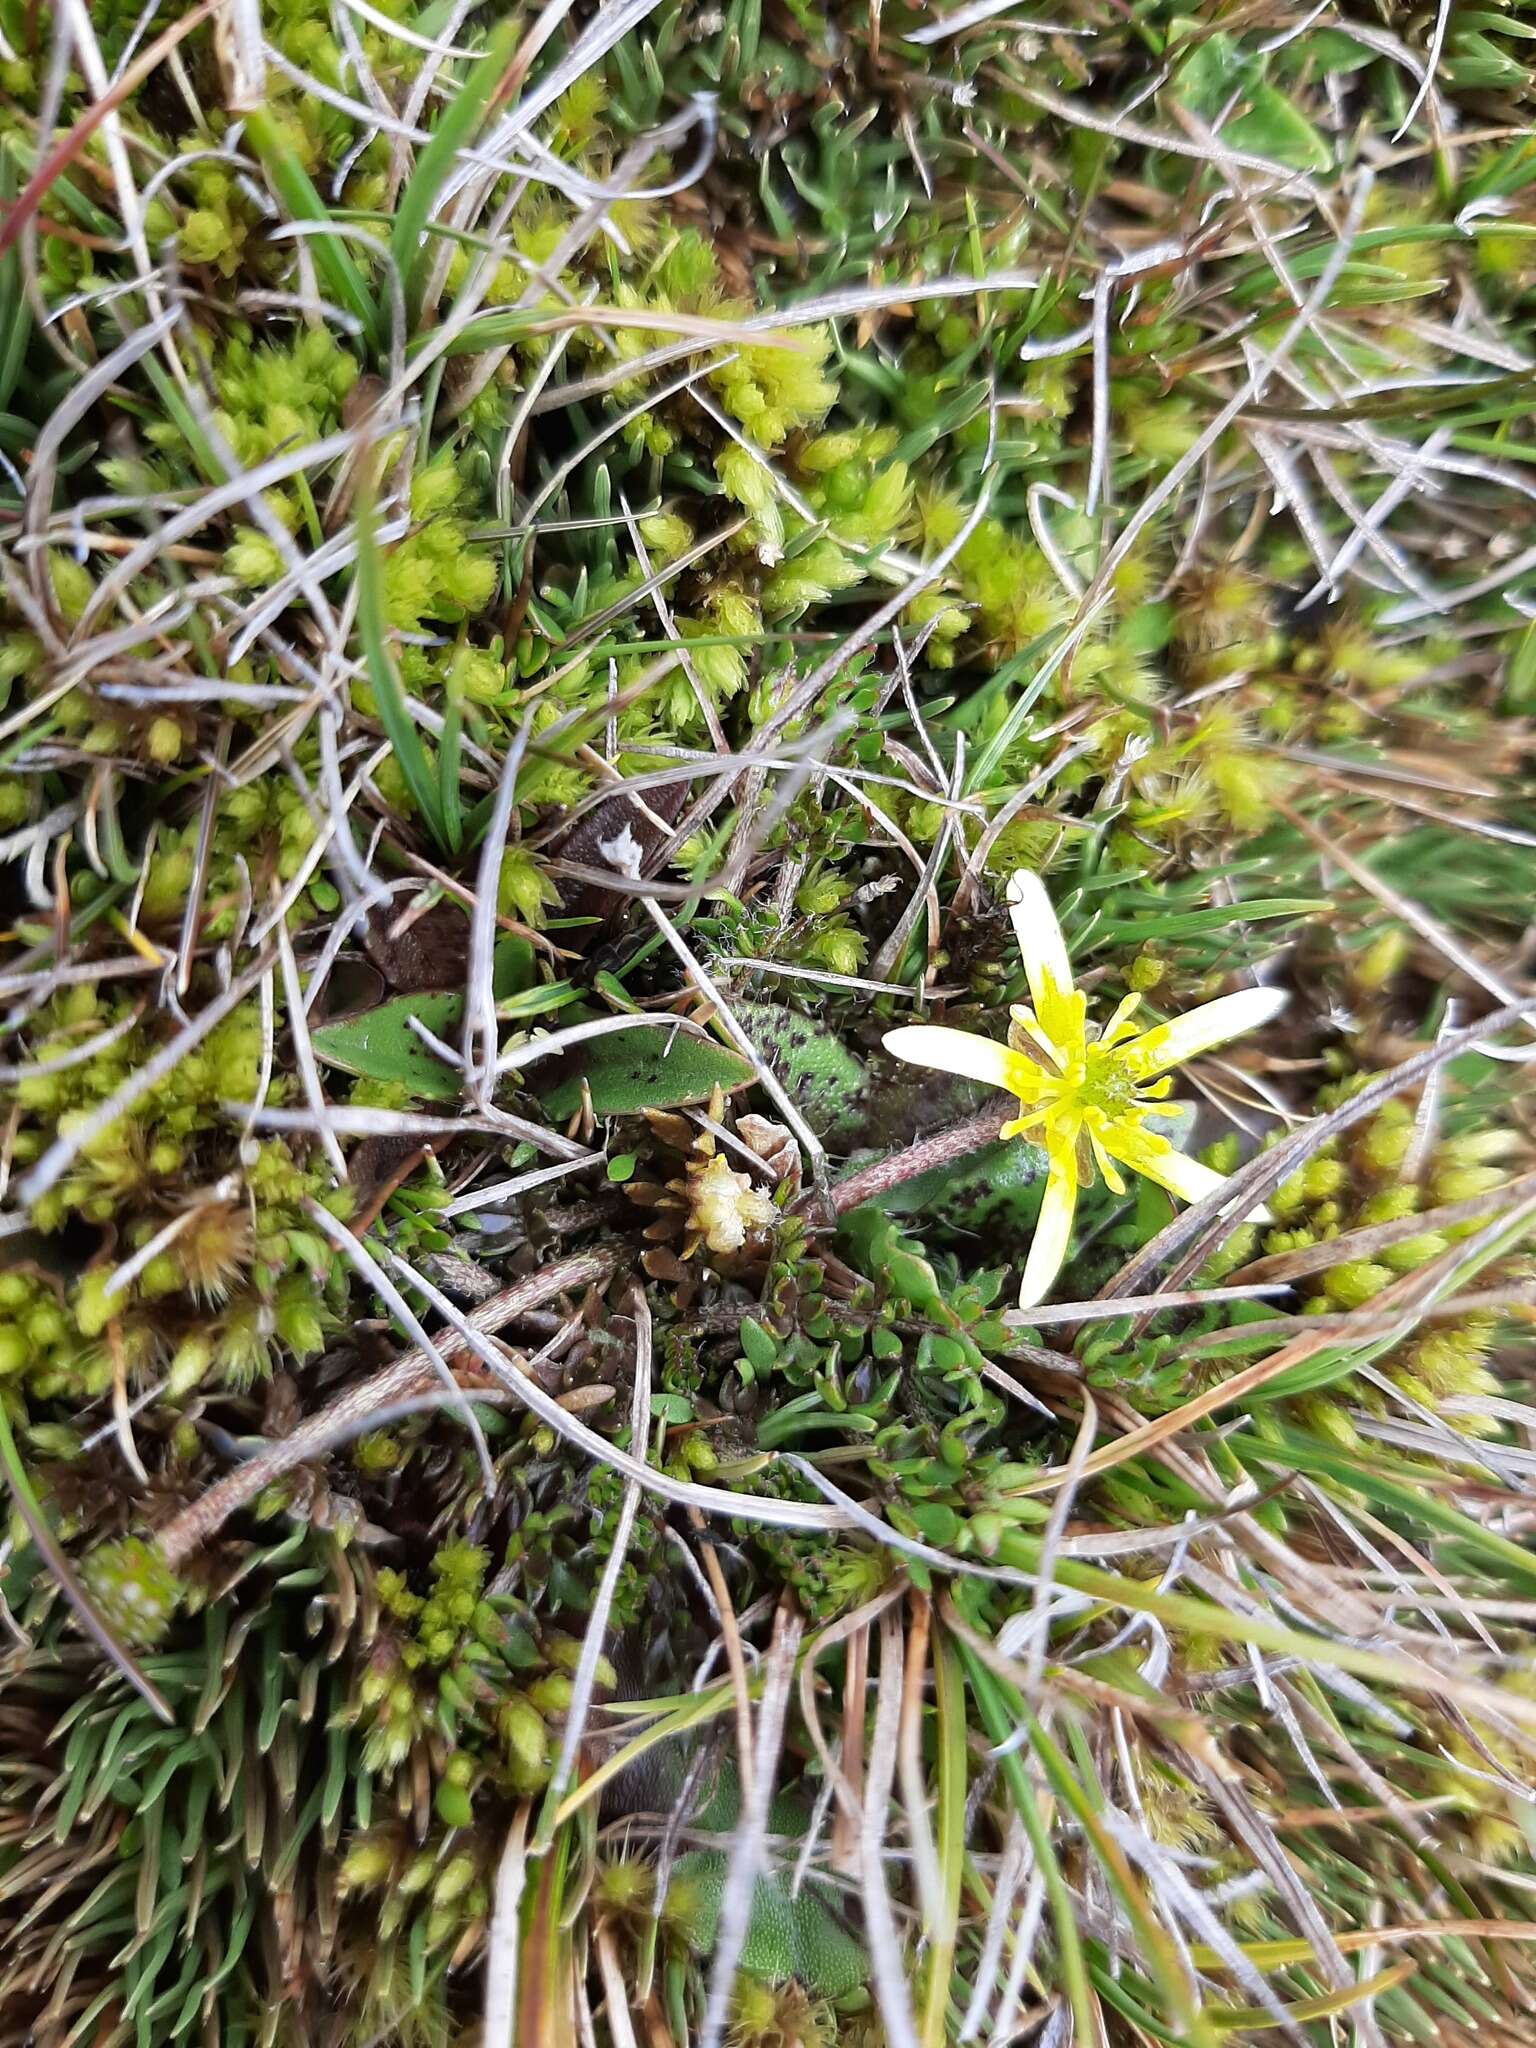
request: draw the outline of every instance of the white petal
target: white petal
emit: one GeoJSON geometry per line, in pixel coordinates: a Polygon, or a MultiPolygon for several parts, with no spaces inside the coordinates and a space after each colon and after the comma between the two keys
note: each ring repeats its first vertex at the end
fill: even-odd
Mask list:
{"type": "MultiPolygon", "coordinates": [[[[1120,1153],[1123,1163],[1191,1205],[1225,1186],[1229,1176],[1207,1166],[1170,1146],[1165,1150],[1153,1145],[1146,1149],[1125,1147],[1120,1153]]],[[[1270,1212],[1260,1204],[1253,1209],[1242,1220],[1270,1221],[1270,1212]]]]}
{"type": "Polygon", "coordinates": [[[1188,1203],[1197,1202],[1224,1184],[1227,1177],[1171,1147],[1166,1152],[1134,1158],[1125,1163],[1188,1203]]]}
{"type": "Polygon", "coordinates": [[[1047,1183],[1023,1276],[1019,1300],[1022,1310],[1040,1305],[1050,1293],[1069,1249],[1078,1188],[1073,1149],[1053,1147],[1047,1183]]]}
{"type": "Polygon", "coordinates": [[[1138,1078],[1147,1078],[1270,1022],[1286,1005],[1288,997],[1284,990],[1254,988],[1227,995],[1141,1033],[1122,1048],[1122,1055],[1138,1078]]]}
{"type": "Polygon", "coordinates": [[[884,1034],[884,1049],[900,1059],[1014,1092],[1014,1076],[1030,1063],[1004,1043],[947,1027],[919,1025],[898,1028],[884,1034]]]}
{"type": "Polygon", "coordinates": [[[1017,870],[1008,881],[1007,900],[1033,1003],[1047,1029],[1051,995],[1068,992],[1072,987],[1071,969],[1061,929],[1048,895],[1037,874],[1017,870]]]}

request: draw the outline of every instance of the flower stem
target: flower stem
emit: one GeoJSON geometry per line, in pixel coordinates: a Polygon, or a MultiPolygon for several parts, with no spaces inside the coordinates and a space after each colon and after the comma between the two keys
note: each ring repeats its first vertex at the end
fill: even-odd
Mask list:
{"type": "Polygon", "coordinates": [[[891,1188],[938,1167],[945,1166],[997,1140],[1000,1126],[998,1109],[993,1108],[883,1158],[834,1184],[832,1193],[835,1210],[840,1214],[882,1195],[891,1188]]]}

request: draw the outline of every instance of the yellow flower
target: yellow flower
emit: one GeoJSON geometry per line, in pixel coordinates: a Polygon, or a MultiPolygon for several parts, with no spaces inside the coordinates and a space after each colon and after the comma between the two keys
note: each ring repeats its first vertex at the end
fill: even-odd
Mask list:
{"type": "Polygon", "coordinates": [[[1254,988],[1223,997],[1181,1017],[1139,1032],[1131,1022],[1141,997],[1128,995],[1102,1030],[1086,1021],[1086,996],[1074,987],[1063,937],[1040,878],[1020,871],[1009,882],[1008,901],[1034,1006],[1015,1006],[1007,1044],[941,1026],[910,1026],[885,1034],[885,1047],[899,1058],[1008,1090],[1018,1099],[1020,1114],[1001,1127],[1000,1138],[1035,1132],[1050,1162],[1046,1188],[1022,1283],[1020,1306],[1030,1308],[1044,1301],[1068,1252],[1078,1188],[1091,1185],[1095,1166],[1116,1195],[1126,1188],[1115,1161],[1147,1177],[1185,1201],[1196,1202],[1220,1186],[1226,1177],[1188,1157],[1147,1124],[1172,1087],[1166,1070],[1271,1020],[1287,1001],[1282,991],[1254,988]]]}

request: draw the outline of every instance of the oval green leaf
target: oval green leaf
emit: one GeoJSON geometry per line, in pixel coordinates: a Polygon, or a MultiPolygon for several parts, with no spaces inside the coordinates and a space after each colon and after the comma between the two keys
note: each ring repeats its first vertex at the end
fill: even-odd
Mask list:
{"type": "Polygon", "coordinates": [[[457,1071],[435,1058],[410,1026],[413,1018],[438,1037],[445,1036],[462,1017],[463,997],[454,991],[408,993],[391,999],[366,1012],[316,1027],[310,1035],[316,1056],[333,1067],[362,1078],[397,1083],[418,1100],[449,1101],[460,1099],[461,1085],[457,1071]]]}
{"type": "Polygon", "coordinates": [[[675,1108],[706,1101],[717,1086],[727,1094],[751,1081],[754,1070],[741,1055],[714,1042],[645,1026],[597,1037],[550,1064],[531,1067],[527,1085],[538,1096],[548,1117],[559,1122],[581,1107],[581,1083],[585,1079],[594,1113],[601,1117],[639,1114],[648,1109],[675,1108]]]}

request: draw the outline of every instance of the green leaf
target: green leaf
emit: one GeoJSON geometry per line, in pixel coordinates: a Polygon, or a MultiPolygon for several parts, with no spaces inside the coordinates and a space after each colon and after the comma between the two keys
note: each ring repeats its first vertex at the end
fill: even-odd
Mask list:
{"type": "MultiPolygon", "coordinates": [[[[33,327],[31,307],[20,281],[20,251],[13,248],[0,262],[0,407],[4,406],[16,388],[33,327]]],[[[0,207],[16,198],[19,189],[13,146],[8,138],[0,147],[0,207]]],[[[29,441],[34,430],[25,422],[20,422],[29,441]]]]}
{"type": "Polygon", "coordinates": [[[880,1197],[878,1207],[887,1214],[923,1218],[931,1227],[997,1236],[1010,1242],[1032,1233],[1037,1222],[1047,1169],[1044,1151],[1024,1139],[991,1143],[970,1156],[896,1184],[880,1197]]]}
{"type": "Polygon", "coordinates": [[[1510,16],[1489,12],[1468,12],[1457,15],[1457,28],[1459,32],[1478,31],[1504,35],[1517,39],[1536,40],[1536,27],[1510,16]]]}
{"type": "Polygon", "coordinates": [[[910,1509],[899,1510],[893,1502],[889,1511],[894,1522],[911,1524],[913,1533],[932,1546],[942,1548],[952,1547],[958,1539],[961,1527],[960,1520],[954,1509],[941,1502],[927,1502],[913,1505],[910,1509]]]}
{"type": "Polygon", "coordinates": [[[886,1296],[942,1323],[954,1324],[957,1320],[934,1270],[914,1240],[904,1236],[890,1216],[871,1203],[850,1210],[840,1221],[839,1236],[848,1243],[860,1271],[883,1286],[886,1296]]]}
{"type": "Polygon", "coordinates": [[[164,366],[151,355],[142,359],[140,367],[157,394],[168,421],[176,428],[205,478],[210,482],[221,483],[227,480],[228,471],[209,441],[200,422],[164,366]]]}
{"type": "Polygon", "coordinates": [[[745,1317],[739,1327],[738,1336],[743,1354],[759,1373],[773,1371],[777,1360],[778,1348],[776,1341],[768,1331],[752,1317],[745,1317]]]}
{"type": "Polygon", "coordinates": [[[1458,91],[1516,89],[1526,85],[1526,72],[1520,63],[1502,51],[1483,34],[1458,32],[1453,39],[1454,53],[1443,74],[1458,91]]]}
{"type": "Polygon", "coordinates": [[[944,2020],[950,1992],[966,1858],[968,1759],[964,1682],[958,1652],[946,1631],[933,1640],[933,1664],[937,1776],[934,1827],[941,1879],[938,1923],[930,1929],[931,1946],[927,1960],[922,2035],[926,2048],[942,2048],[946,2038],[944,2020]]]}
{"type": "MultiPolygon", "coordinates": [[[[752,1069],[738,1054],[714,1043],[645,1027],[609,1034],[552,1061],[530,1065],[527,1085],[552,1119],[563,1119],[580,1107],[580,1082],[585,1075],[596,1114],[604,1116],[637,1114],[647,1108],[672,1108],[706,1100],[717,1085],[728,1093],[752,1079],[752,1069]]],[[[457,1101],[462,1090],[458,1072],[436,1059],[411,1027],[414,1019],[439,1038],[447,1036],[462,1017],[463,999],[456,991],[434,991],[399,995],[364,1013],[317,1027],[311,1034],[315,1053],[329,1065],[363,1078],[398,1084],[420,1101],[457,1101]]]]}
{"type": "Polygon", "coordinates": [[[1217,113],[1231,96],[1238,57],[1232,38],[1223,32],[1208,33],[1184,54],[1184,45],[1201,34],[1199,22],[1188,18],[1176,18],[1169,23],[1169,56],[1175,72],[1168,90],[1178,103],[1205,118],[1217,113]]]}
{"type": "Polygon", "coordinates": [[[1171,640],[1174,622],[1173,605],[1163,602],[1140,604],[1117,628],[1115,636],[1117,644],[1131,653],[1149,655],[1162,652],[1171,640]]]}
{"type": "Polygon", "coordinates": [[[439,748],[437,783],[446,847],[454,855],[461,850],[463,839],[463,814],[460,776],[461,772],[463,735],[461,706],[451,701],[446,708],[439,748]]]}
{"type": "Polygon", "coordinates": [[[492,984],[494,997],[500,1002],[532,989],[537,983],[536,954],[531,942],[517,934],[507,933],[498,938],[494,946],[492,984]]]}
{"type": "Polygon", "coordinates": [[[381,558],[375,533],[371,492],[366,488],[359,493],[357,509],[357,617],[369,684],[394,756],[424,822],[441,845],[450,841],[439,786],[430,768],[387,643],[381,558]]]}
{"type": "Polygon", "coordinates": [[[564,1120],[581,1106],[581,1082],[585,1079],[594,1112],[599,1116],[637,1115],[648,1109],[675,1108],[707,1100],[717,1086],[728,1093],[752,1080],[754,1070],[742,1056],[716,1042],[639,1026],[591,1040],[560,1059],[558,1066],[531,1068],[528,1084],[552,1120],[564,1120]]]}
{"type": "Polygon", "coordinates": [[[1524,715],[1536,708],[1536,623],[1525,627],[1516,640],[1506,669],[1505,703],[1511,714],[1524,715]]]}
{"type": "Polygon", "coordinates": [[[774,1003],[746,1001],[733,1004],[734,1013],[766,1064],[782,1082],[816,1135],[835,1146],[855,1140],[862,1126],[869,1076],[863,1062],[847,1047],[839,1035],[818,1022],[774,1003]]]}
{"type": "Polygon", "coordinates": [[[1299,69],[1302,63],[1325,75],[1347,73],[1362,69],[1374,61],[1376,53],[1353,38],[1345,27],[1314,29],[1295,46],[1299,69]]]}
{"type": "Polygon", "coordinates": [[[963,1639],[957,1645],[984,1731],[999,1749],[1001,1773],[1032,1848],[1055,1922],[1063,1979],[1080,2038],[1086,2043],[1102,2037],[1092,2017],[1086,1965],[1072,1902],[1050,1834],[1040,1813],[1038,1787],[1027,1775],[1013,1742],[1020,1721],[1009,1713],[1002,1686],[963,1639]]]}
{"type": "Polygon", "coordinates": [[[1246,922],[1313,915],[1331,909],[1329,899],[1306,897],[1243,901],[1238,911],[1222,905],[1150,916],[1109,917],[1094,925],[1092,934],[1094,949],[1105,942],[1138,941],[1154,938],[1180,938],[1207,931],[1225,931],[1239,918],[1246,922]]]}
{"type": "Polygon", "coordinates": [[[456,992],[419,992],[394,997],[368,1012],[316,1027],[310,1034],[315,1054],[329,1065],[359,1077],[403,1085],[417,1100],[456,1101],[462,1092],[458,1073],[435,1058],[410,1027],[413,1017],[439,1037],[444,1036],[462,1017],[463,998],[456,992]]]}
{"type": "Polygon", "coordinates": [[[1222,139],[1228,147],[1262,155],[1297,169],[1322,174],[1332,169],[1332,155],[1320,134],[1295,108],[1287,97],[1274,86],[1262,85],[1251,90],[1249,111],[1225,128],[1222,139]]]}

